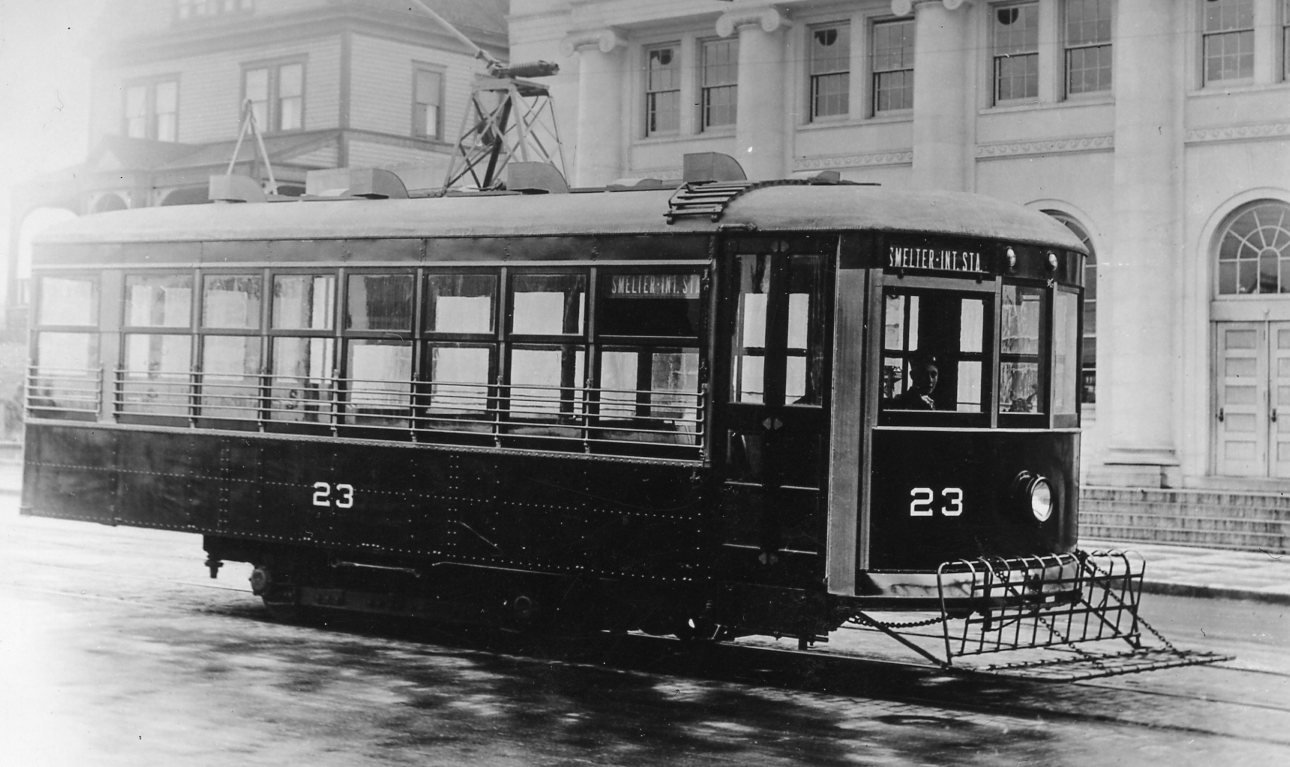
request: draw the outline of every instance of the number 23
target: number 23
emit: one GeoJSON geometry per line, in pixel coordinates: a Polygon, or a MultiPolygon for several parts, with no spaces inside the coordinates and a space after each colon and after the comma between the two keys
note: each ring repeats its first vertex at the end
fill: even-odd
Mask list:
{"type": "MultiPolygon", "coordinates": [[[[930,517],[935,515],[936,511],[933,507],[937,495],[935,489],[923,487],[911,488],[910,517],[930,517]]],[[[963,492],[961,488],[949,487],[940,491],[943,504],[939,510],[942,515],[948,517],[959,517],[963,512],[963,492]]]]}
{"type": "Polygon", "coordinates": [[[336,484],[334,490],[337,497],[333,500],[333,488],[328,482],[316,482],[313,486],[314,492],[312,502],[314,506],[329,508],[333,506],[340,509],[348,509],[353,507],[355,490],[352,485],[344,483],[336,484]]]}

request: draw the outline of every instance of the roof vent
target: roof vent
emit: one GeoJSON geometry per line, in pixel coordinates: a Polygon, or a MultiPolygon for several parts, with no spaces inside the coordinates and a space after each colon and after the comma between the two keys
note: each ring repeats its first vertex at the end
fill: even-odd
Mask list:
{"type": "Polygon", "coordinates": [[[686,153],[683,158],[683,182],[691,183],[743,181],[747,178],[742,166],[732,157],[718,152],[686,153]]]}
{"type": "Polygon", "coordinates": [[[405,199],[409,197],[406,187],[400,177],[393,172],[385,169],[367,168],[347,169],[343,168],[311,171],[306,174],[306,195],[310,197],[328,197],[382,199],[405,199]]]}
{"type": "Polygon", "coordinates": [[[516,161],[507,164],[506,189],[529,194],[566,194],[570,191],[566,180],[557,168],[550,163],[529,161],[525,162],[516,161]]]}
{"type": "Polygon", "coordinates": [[[227,174],[229,175],[213,175],[209,177],[208,190],[208,197],[211,201],[229,203],[266,202],[267,198],[259,182],[248,176],[227,174]]]}

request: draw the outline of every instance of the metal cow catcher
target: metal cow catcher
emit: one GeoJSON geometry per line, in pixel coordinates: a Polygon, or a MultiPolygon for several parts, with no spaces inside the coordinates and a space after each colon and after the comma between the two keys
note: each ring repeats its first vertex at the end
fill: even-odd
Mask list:
{"type": "Polygon", "coordinates": [[[1082,245],[1062,225],[1038,213],[973,195],[903,193],[829,180],[746,182],[727,159],[704,157],[686,164],[698,177],[671,186],[542,194],[531,178],[509,192],[430,199],[341,199],[144,209],[87,217],[45,237],[37,246],[23,510],[33,514],[201,533],[213,576],[225,560],[253,563],[252,587],[273,610],[344,609],[513,626],[547,625],[725,639],[754,634],[796,637],[804,648],[846,625],[880,629],[936,663],[957,668],[985,652],[1012,652],[995,670],[1064,678],[1209,661],[1156,640],[1136,612],[1142,569],[1122,556],[1094,556],[1077,550],[1082,245]]]}

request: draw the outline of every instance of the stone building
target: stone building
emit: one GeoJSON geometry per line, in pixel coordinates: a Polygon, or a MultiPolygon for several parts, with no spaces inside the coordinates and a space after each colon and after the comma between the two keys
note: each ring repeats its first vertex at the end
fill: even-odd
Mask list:
{"type": "Polygon", "coordinates": [[[553,91],[573,150],[575,184],[594,185],[625,177],[677,177],[684,152],[720,151],[737,157],[752,179],[833,170],[845,177],[889,186],[969,190],[1013,201],[1056,216],[1087,240],[1095,255],[1089,274],[1084,370],[1085,533],[1285,550],[1290,490],[1290,0],[732,0],[512,0],[510,26],[513,59],[556,59],[563,72],[553,91]]]}

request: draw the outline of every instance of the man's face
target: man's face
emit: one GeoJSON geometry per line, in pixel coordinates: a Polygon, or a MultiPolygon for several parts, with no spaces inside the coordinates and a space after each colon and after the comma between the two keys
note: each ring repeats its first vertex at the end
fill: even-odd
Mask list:
{"type": "Polygon", "coordinates": [[[914,368],[912,375],[913,380],[916,388],[928,393],[933,392],[938,382],[939,374],[938,368],[935,364],[929,363],[914,368]]]}

